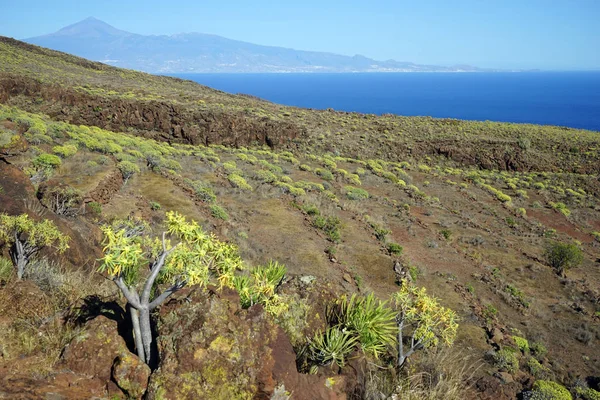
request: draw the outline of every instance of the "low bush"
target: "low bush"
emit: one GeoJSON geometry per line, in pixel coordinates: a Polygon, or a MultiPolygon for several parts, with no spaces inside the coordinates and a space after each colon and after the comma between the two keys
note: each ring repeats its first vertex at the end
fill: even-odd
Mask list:
{"type": "Polygon", "coordinates": [[[102,207],[100,203],[96,202],[90,202],[86,204],[86,208],[89,213],[93,216],[97,217],[101,215],[102,213],[102,207]]]}
{"type": "Polygon", "coordinates": [[[237,188],[239,188],[246,191],[251,191],[253,190],[252,186],[249,185],[243,177],[237,174],[233,173],[234,174],[230,174],[227,178],[232,185],[237,188]]]}
{"type": "Polygon", "coordinates": [[[139,173],[140,169],[137,164],[134,163],[129,161],[122,161],[117,164],[117,167],[121,173],[125,182],[126,183],[135,173],[139,173]]]}
{"type": "Polygon", "coordinates": [[[572,396],[568,390],[563,386],[557,383],[552,381],[539,380],[534,383],[532,390],[528,395],[527,400],[572,400],[572,396]]]}
{"type": "Polygon", "coordinates": [[[386,247],[389,253],[394,255],[398,255],[402,254],[403,250],[403,247],[400,245],[394,242],[390,242],[388,243],[387,243],[386,247]]]}
{"type": "Polygon", "coordinates": [[[317,215],[313,221],[313,225],[324,232],[332,242],[336,243],[341,240],[341,231],[340,233],[341,225],[341,221],[338,217],[332,216],[326,216],[317,215]]]}
{"type": "Polygon", "coordinates": [[[366,190],[359,188],[358,188],[351,186],[345,186],[344,188],[346,196],[351,200],[362,200],[367,199],[369,198],[369,194],[366,190]]]}
{"type": "Polygon", "coordinates": [[[578,266],[583,260],[583,252],[576,244],[556,242],[557,241],[551,241],[546,244],[544,255],[549,265],[555,269],[559,274],[563,275],[568,269],[578,266]]]}
{"type": "Polygon", "coordinates": [[[78,148],[74,145],[64,145],[62,146],[54,146],[52,150],[56,154],[63,158],[67,158],[72,156],[76,154],[78,150],[78,148]]]}
{"type": "Polygon", "coordinates": [[[495,365],[499,370],[503,370],[512,374],[516,373],[519,369],[519,362],[517,354],[515,350],[511,348],[505,348],[498,351],[494,354],[494,359],[495,365]]]}
{"type": "Polygon", "coordinates": [[[200,181],[193,181],[187,178],[184,182],[192,189],[197,197],[202,201],[207,203],[211,203],[216,200],[216,196],[212,188],[207,184],[200,181]]]}
{"type": "Polygon", "coordinates": [[[229,220],[229,216],[225,210],[220,206],[216,204],[214,204],[210,206],[210,211],[212,216],[216,218],[225,221],[229,220]]]}
{"type": "Polygon", "coordinates": [[[334,176],[332,172],[326,169],[318,168],[314,170],[314,172],[323,179],[327,181],[332,181],[334,178],[334,176]]]}
{"type": "Polygon", "coordinates": [[[58,167],[62,164],[61,160],[58,156],[51,154],[43,153],[36,157],[32,162],[34,168],[39,169],[53,169],[58,167]]]}

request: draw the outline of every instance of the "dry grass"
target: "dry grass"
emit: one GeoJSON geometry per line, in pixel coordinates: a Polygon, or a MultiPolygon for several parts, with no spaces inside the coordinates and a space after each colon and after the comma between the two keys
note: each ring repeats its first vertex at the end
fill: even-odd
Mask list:
{"type": "Polygon", "coordinates": [[[14,295],[10,287],[5,287],[0,293],[0,307],[5,318],[0,322],[0,359],[7,361],[28,357],[32,361],[28,364],[37,371],[49,371],[58,359],[65,346],[80,333],[81,328],[64,320],[70,310],[76,308],[85,297],[95,294],[110,297],[116,292],[109,281],[100,282],[93,273],[80,270],[71,270],[45,259],[31,261],[26,270],[25,279],[35,284],[44,294],[43,298],[31,298],[31,295],[23,297],[14,295]],[[7,304],[16,302],[20,304],[7,304]]]}
{"type": "Polygon", "coordinates": [[[393,369],[384,369],[374,366],[366,372],[361,393],[356,393],[354,398],[365,400],[391,399],[396,400],[461,400],[469,398],[471,382],[480,365],[462,354],[457,348],[446,348],[439,351],[422,353],[420,359],[414,359],[412,363],[408,365],[397,375],[393,369]]]}
{"type": "Polygon", "coordinates": [[[99,284],[99,275],[93,270],[88,271],[80,270],[73,270],[45,259],[31,261],[26,270],[24,278],[33,282],[46,294],[51,298],[54,305],[58,310],[73,306],[83,298],[93,295],[97,295],[103,297],[107,297],[115,294],[115,287],[108,281],[104,280],[99,284]]]}
{"type": "Polygon", "coordinates": [[[474,375],[481,364],[476,363],[459,352],[459,349],[445,349],[438,352],[427,353],[411,367],[407,375],[401,381],[392,398],[398,400],[462,400],[468,397],[468,392],[474,375]]]}

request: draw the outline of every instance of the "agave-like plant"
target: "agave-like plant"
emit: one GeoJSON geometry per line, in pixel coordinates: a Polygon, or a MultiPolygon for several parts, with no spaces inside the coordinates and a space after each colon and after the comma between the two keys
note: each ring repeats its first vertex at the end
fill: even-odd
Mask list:
{"type": "Polygon", "coordinates": [[[344,366],[349,356],[355,348],[358,338],[351,332],[346,331],[338,327],[330,327],[323,333],[319,333],[309,342],[309,350],[310,358],[316,363],[320,365],[329,365],[334,362],[340,367],[344,366]]]}
{"type": "Polygon", "coordinates": [[[242,307],[246,308],[258,303],[268,303],[270,299],[276,297],[276,291],[278,287],[282,282],[286,274],[286,270],[285,266],[275,261],[271,261],[268,265],[254,268],[249,275],[239,275],[234,277],[232,281],[233,285],[240,295],[242,307]]]}
{"type": "Polygon", "coordinates": [[[396,322],[396,314],[394,310],[388,306],[387,302],[377,299],[372,293],[364,297],[354,294],[349,298],[345,295],[340,301],[340,305],[338,318],[341,325],[347,331],[352,332],[356,335],[363,351],[377,358],[386,353],[395,347],[398,329],[396,322]]]}

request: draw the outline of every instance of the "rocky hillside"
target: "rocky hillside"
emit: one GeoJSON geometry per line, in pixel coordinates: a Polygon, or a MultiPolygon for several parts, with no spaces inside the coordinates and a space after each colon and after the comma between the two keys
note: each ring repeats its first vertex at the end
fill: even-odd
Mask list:
{"type": "MultiPolygon", "coordinates": [[[[69,241],[69,249],[60,253],[48,245],[31,261],[22,281],[15,279],[7,236],[0,242],[0,395],[9,398],[46,398],[52,392],[59,398],[282,398],[303,399],[448,398],[510,399],[551,390],[590,399],[599,388],[600,352],[595,344],[600,338],[600,133],[552,127],[306,110],[281,106],[246,96],[233,96],[185,81],[122,70],[3,38],[0,43],[0,212],[13,216],[26,214],[34,221],[50,220],[69,241]],[[176,211],[225,243],[232,244],[247,269],[268,265],[273,260],[286,266],[285,276],[262,301],[244,301],[249,292],[229,287],[219,269],[208,286],[186,285],[153,313],[152,320],[159,363],[149,367],[137,357],[130,321],[131,307],[105,272],[96,273],[107,250],[100,227],[123,220],[147,222],[147,237],[156,237],[170,225],[165,212],[176,211]],[[343,295],[374,295],[383,301],[403,289],[405,282],[439,299],[435,305],[456,312],[459,326],[451,347],[440,345],[417,351],[402,368],[396,368],[396,343],[374,353],[364,337],[348,347],[347,362],[327,362],[315,343],[342,322],[344,313],[332,315],[343,295]]],[[[391,301],[380,309],[394,309],[391,301]]]]}

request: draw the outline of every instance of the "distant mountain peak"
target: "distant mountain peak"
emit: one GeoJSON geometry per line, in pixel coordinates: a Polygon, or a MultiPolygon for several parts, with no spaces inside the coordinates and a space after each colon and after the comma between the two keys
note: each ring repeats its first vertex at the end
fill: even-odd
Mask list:
{"type": "Polygon", "coordinates": [[[52,34],[45,35],[46,37],[53,36],[77,36],[83,38],[95,38],[118,37],[133,35],[131,33],[115,28],[107,23],[92,16],[73,24],[65,27],[52,34]]]}
{"type": "Polygon", "coordinates": [[[169,35],[141,35],[120,30],[92,16],[47,35],[26,39],[26,42],[73,54],[93,60],[121,67],[154,73],[213,72],[383,72],[439,72],[478,71],[478,68],[465,66],[460,68],[415,64],[411,62],[401,62],[392,60],[378,61],[359,54],[352,56],[260,45],[229,39],[216,35],[200,33],[184,33],[169,35]]]}

